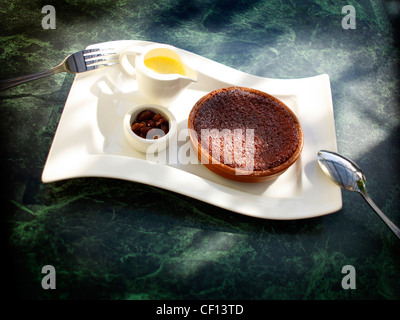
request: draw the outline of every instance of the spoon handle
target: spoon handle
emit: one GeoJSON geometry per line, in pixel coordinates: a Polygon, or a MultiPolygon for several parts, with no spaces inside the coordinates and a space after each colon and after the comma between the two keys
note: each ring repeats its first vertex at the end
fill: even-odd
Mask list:
{"type": "Polygon", "coordinates": [[[366,191],[361,191],[360,193],[371,207],[372,207],[379,216],[393,232],[400,240],[400,229],[383,213],[373,201],[370,197],[366,191]]]}

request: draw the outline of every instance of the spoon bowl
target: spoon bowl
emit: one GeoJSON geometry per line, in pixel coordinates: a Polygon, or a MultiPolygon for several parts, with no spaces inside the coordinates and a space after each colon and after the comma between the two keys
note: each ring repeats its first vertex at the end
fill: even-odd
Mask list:
{"type": "Polygon", "coordinates": [[[328,175],[337,185],[346,190],[353,191],[360,193],[366,201],[385,223],[396,236],[400,239],[400,230],[378,207],[372,200],[366,190],[366,178],[359,166],[352,161],[336,153],[324,150],[320,150],[317,156],[319,165],[326,175],[328,175]]]}

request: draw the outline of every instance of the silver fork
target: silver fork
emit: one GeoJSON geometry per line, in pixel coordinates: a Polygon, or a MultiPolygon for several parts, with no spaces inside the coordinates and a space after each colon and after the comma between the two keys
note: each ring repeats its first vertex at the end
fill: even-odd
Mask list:
{"type": "Polygon", "coordinates": [[[41,72],[0,81],[0,91],[19,85],[26,82],[42,78],[51,75],[63,72],[74,73],[80,73],[96,69],[100,67],[108,66],[116,64],[119,62],[117,53],[112,49],[87,49],[67,56],[61,63],[49,70],[41,72]]]}

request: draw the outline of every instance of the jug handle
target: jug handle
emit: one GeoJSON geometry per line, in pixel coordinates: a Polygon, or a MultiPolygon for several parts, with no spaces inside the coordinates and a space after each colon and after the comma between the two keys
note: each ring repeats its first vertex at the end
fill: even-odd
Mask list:
{"type": "Polygon", "coordinates": [[[128,59],[128,56],[136,56],[144,52],[144,48],[143,47],[135,46],[130,46],[122,51],[119,58],[120,62],[120,63],[123,68],[128,74],[132,76],[136,76],[136,74],[135,65],[131,63],[128,59]]]}

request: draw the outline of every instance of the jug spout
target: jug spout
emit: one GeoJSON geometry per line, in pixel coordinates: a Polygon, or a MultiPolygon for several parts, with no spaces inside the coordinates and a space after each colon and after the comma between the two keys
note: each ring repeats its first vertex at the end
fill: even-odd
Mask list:
{"type": "Polygon", "coordinates": [[[188,66],[187,65],[183,65],[185,72],[185,76],[182,76],[181,79],[182,82],[187,84],[188,85],[193,82],[197,82],[198,78],[198,76],[197,72],[188,66]]]}

